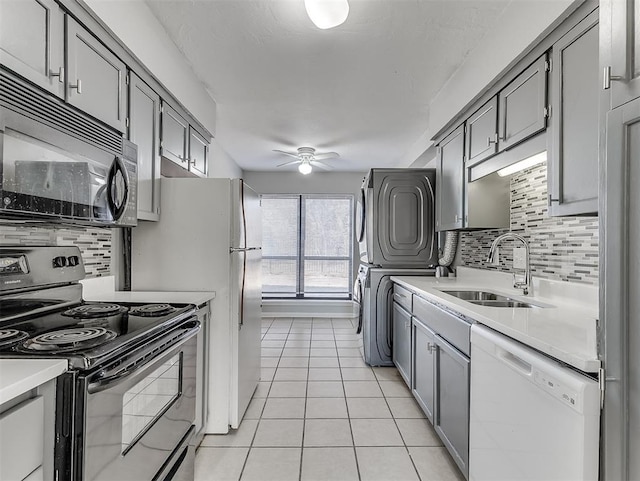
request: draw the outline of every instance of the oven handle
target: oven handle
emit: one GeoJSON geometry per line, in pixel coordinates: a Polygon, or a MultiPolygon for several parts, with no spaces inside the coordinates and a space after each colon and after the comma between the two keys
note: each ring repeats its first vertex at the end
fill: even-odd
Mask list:
{"type": "Polygon", "coordinates": [[[146,366],[156,358],[163,355],[170,349],[182,344],[197,334],[201,328],[201,323],[195,317],[193,320],[187,323],[179,329],[184,331],[180,334],[176,334],[175,330],[138,350],[133,352],[133,358],[129,356],[124,369],[121,364],[111,369],[100,371],[90,377],[90,381],[87,386],[88,393],[93,394],[104,390],[130,376],[146,366]]]}

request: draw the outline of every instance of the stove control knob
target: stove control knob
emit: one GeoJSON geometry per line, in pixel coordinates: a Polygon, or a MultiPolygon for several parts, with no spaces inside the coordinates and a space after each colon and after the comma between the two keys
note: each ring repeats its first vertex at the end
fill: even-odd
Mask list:
{"type": "Polygon", "coordinates": [[[68,265],[71,266],[77,266],[79,263],[79,257],[77,256],[69,256],[67,259],[68,265]]]}
{"type": "Polygon", "coordinates": [[[59,256],[54,258],[53,259],[53,267],[56,268],[61,268],[66,266],[67,264],[67,258],[63,256],[59,256]]]}

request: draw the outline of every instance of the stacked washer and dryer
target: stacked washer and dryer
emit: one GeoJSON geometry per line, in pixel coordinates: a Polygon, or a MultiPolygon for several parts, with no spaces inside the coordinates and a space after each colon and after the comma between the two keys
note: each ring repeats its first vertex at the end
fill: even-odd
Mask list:
{"type": "Polygon", "coordinates": [[[358,333],[361,341],[360,348],[365,362],[372,366],[393,366],[392,353],[393,339],[392,330],[393,284],[390,276],[433,276],[438,262],[438,252],[435,228],[435,192],[436,176],[435,169],[372,169],[364,179],[357,202],[356,225],[356,236],[359,242],[360,266],[354,289],[354,299],[359,305],[358,333]]]}

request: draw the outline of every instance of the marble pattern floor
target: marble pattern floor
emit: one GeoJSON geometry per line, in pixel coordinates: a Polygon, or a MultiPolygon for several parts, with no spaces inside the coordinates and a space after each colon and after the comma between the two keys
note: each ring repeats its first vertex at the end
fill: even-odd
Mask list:
{"type": "Polygon", "coordinates": [[[462,476],[395,368],[371,368],[364,363],[360,354],[353,320],[318,318],[263,318],[261,380],[239,428],[226,435],[207,435],[197,452],[195,481],[401,481],[407,480],[438,481],[464,481],[462,476]]]}

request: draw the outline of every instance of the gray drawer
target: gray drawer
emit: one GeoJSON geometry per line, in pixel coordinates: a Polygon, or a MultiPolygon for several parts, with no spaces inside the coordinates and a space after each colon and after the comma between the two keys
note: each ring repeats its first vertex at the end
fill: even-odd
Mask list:
{"type": "Polygon", "coordinates": [[[420,322],[424,324],[450,343],[460,351],[470,357],[470,332],[471,324],[464,320],[440,308],[420,297],[416,295],[413,299],[413,314],[420,322]]]}
{"type": "Polygon", "coordinates": [[[395,302],[399,304],[409,312],[412,313],[412,300],[413,294],[408,290],[399,285],[394,283],[394,293],[393,297],[395,302]]]}

